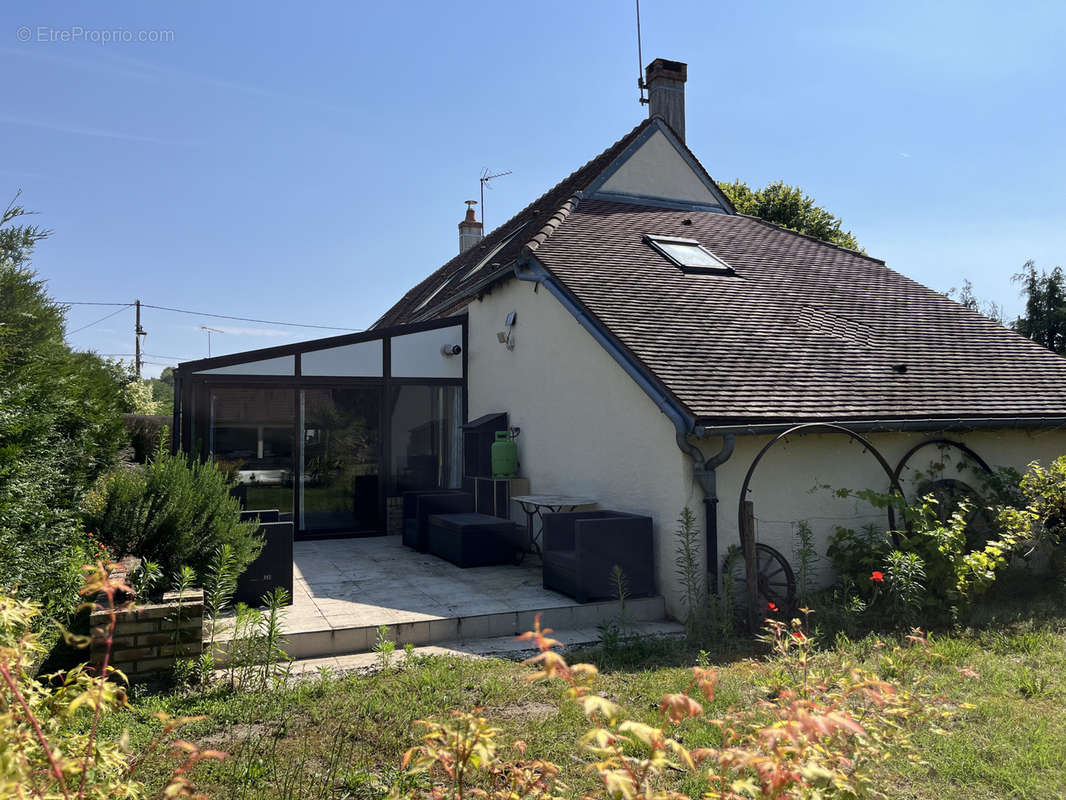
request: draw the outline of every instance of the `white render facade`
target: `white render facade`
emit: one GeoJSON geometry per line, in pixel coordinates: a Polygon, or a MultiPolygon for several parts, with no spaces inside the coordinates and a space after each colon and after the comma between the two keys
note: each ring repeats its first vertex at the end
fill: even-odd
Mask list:
{"type": "MultiPolygon", "coordinates": [[[[659,589],[673,617],[685,614],[676,570],[677,520],[685,506],[693,511],[705,543],[704,493],[693,475],[693,461],[677,447],[674,425],[648,396],[554,296],[530,283],[512,279],[467,306],[469,417],[507,410],[512,425],[522,428],[518,440],[521,471],[535,492],[572,494],[597,499],[601,507],[651,516],[654,521],[659,589]],[[496,334],[514,311],[513,351],[498,342],[496,334]]],[[[856,529],[868,523],[887,529],[887,516],[860,499],[836,497],[835,489],[890,491],[889,479],[874,457],[846,435],[813,430],[795,434],[771,449],[754,474],[748,497],[755,504],[756,538],[793,560],[796,524],[804,520],[812,528],[820,561],[814,579],[825,585],[833,579],[825,548],[837,525],[856,529]]],[[[975,430],[949,424],[920,431],[887,431],[863,433],[893,467],[917,443],[940,436],[969,446],[993,468],[1010,467],[1023,472],[1034,459],[1045,464],[1066,452],[1066,430],[1059,428],[990,428],[975,430]]],[[[731,545],[739,545],[738,507],[742,482],[754,458],[774,435],[736,435],[733,455],[717,469],[717,534],[720,559],[731,545]]],[[[979,489],[970,461],[959,452],[929,447],[913,455],[908,467],[927,471],[931,460],[947,462],[937,477],[956,478],[979,489]]],[[[724,437],[711,434],[697,444],[708,457],[721,450],[724,437]]],[[[914,469],[904,469],[900,480],[909,499],[915,500],[914,469]]]]}

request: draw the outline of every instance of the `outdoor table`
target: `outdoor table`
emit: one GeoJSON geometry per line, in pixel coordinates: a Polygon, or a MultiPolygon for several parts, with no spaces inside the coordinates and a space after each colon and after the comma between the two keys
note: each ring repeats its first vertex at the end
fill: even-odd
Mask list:
{"type": "Polygon", "coordinates": [[[511,497],[514,501],[520,504],[527,517],[527,528],[530,548],[539,555],[541,551],[540,543],[535,533],[534,518],[541,517],[545,511],[553,513],[571,511],[580,506],[587,506],[596,504],[597,500],[585,497],[545,494],[539,495],[523,495],[511,497]]]}

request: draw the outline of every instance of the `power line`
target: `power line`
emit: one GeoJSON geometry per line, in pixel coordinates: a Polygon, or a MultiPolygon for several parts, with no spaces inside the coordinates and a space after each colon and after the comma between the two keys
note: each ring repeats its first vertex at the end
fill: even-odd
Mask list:
{"type": "Polygon", "coordinates": [[[133,303],[98,302],[89,301],[56,301],[57,304],[62,305],[83,305],[106,306],[132,306],[133,303]]]}
{"type": "MultiPolygon", "coordinates": [[[[197,360],[193,357],[178,357],[166,355],[142,353],[142,354],[153,358],[168,359],[176,361],[186,361],[197,360]]],[[[94,351],[96,355],[104,357],[134,357],[136,353],[102,353],[94,351]]]]}
{"type": "Polygon", "coordinates": [[[297,327],[356,332],[362,330],[336,326],[328,326],[313,324],[304,324],[235,316],[209,313],[143,303],[142,307],[204,317],[217,318],[256,323],[297,327]]]}
{"type": "Polygon", "coordinates": [[[130,307],[133,304],[124,304],[124,306],[94,321],[73,330],[67,332],[67,336],[72,335],[102,322],[120,313],[130,307]]]}
{"type": "MultiPolygon", "coordinates": [[[[196,311],[150,304],[141,302],[141,307],[205,317],[216,318],[247,322],[295,327],[354,332],[360,332],[365,329],[355,329],[346,327],[332,326],[304,323],[294,323],[282,321],[260,319],[196,311]]],[[[61,305],[87,305],[132,307],[135,303],[118,303],[87,301],[55,301],[61,305]]]]}

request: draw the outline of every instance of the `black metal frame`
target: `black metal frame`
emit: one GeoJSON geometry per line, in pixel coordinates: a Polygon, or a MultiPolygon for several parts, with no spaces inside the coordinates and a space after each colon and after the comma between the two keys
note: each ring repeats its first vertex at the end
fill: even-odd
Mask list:
{"type": "MultiPolygon", "coordinates": [[[[391,456],[389,400],[394,386],[455,386],[462,389],[461,423],[467,422],[469,403],[467,388],[468,352],[468,321],[466,313],[436,320],[320,339],[181,363],[175,372],[175,402],[172,446],[206,459],[206,437],[192,438],[194,427],[198,435],[210,425],[209,400],[211,389],[219,387],[257,387],[291,388],[294,394],[294,408],[298,407],[300,390],[317,388],[378,387],[380,400],[379,437],[378,456],[382,478],[379,482],[378,517],[383,527],[387,519],[386,500],[392,487],[388,472],[391,456]],[[392,377],[391,341],[393,337],[461,325],[462,378],[432,378],[392,377]],[[332,376],[302,376],[302,354],[375,340],[382,340],[382,375],[370,377],[332,376]],[[293,375],[242,375],[198,374],[202,371],[286,356],[294,357],[293,375]]],[[[343,530],[308,533],[299,529],[299,493],[294,490],[293,515],[297,539],[380,534],[384,530],[368,531],[343,530]]]]}

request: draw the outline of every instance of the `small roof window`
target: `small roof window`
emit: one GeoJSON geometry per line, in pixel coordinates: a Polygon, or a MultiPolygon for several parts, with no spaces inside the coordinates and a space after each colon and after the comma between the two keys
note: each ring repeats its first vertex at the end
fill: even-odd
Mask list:
{"type": "Polygon", "coordinates": [[[685,272],[732,275],[736,273],[728,264],[701,245],[697,240],[685,238],[651,235],[647,234],[644,238],[652,247],[685,272]]]}

